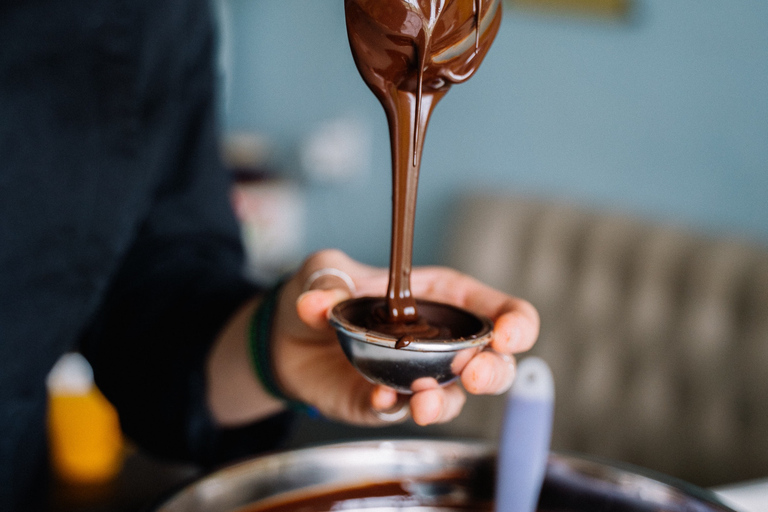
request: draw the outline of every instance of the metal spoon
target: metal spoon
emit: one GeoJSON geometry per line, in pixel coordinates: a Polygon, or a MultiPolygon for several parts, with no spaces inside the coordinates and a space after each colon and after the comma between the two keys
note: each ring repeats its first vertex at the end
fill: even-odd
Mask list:
{"type": "Polygon", "coordinates": [[[454,322],[468,326],[465,332],[457,339],[434,339],[422,340],[415,337],[401,348],[396,348],[399,338],[364,328],[361,316],[385,299],[362,297],[342,302],[333,308],[329,322],[336,330],[338,339],[347,358],[364,377],[372,382],[386,385],[404,394],[413,393],[413,384],[422,379],[434,380],[438,385],[445,385],[455,380],[471,357],[491,341],[493,325],[490,320],[453,306],[429,301],[418,300],[419,310],[425,317],[438,316],[440,310],[450,310],[454,322]]]}

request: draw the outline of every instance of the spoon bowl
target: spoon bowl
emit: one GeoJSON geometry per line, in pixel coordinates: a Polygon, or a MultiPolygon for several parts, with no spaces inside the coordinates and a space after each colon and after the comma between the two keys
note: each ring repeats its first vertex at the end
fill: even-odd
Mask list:
{"type": "Polygon", "coordinates": [[[419,339],[417,335],[401,348],[396,348],[399,338],[395,335],[379,332],[366,327],[371,312],[385,305],[385,298],[363,297],[344,301],[333,308],[329,322],[336,330],[338,339],[345,354],[354,367],[370,382],[388,386],[406,395],[414,392],[414,384],[427,386],[434,381],[439,385],[445,385],[455,380],[471,357],[486,346],[491,340],[493,324],[490,320],[457,307],[441,303],[417,299],[417,305],[420,316],[431,324],[446,328],[453,335],[447,338],[419,339]]]}

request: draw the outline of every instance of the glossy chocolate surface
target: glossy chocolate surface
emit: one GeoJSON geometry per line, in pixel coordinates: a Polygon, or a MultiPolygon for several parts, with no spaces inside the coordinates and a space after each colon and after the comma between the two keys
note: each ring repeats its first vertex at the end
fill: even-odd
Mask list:
{"type": "Polygon", "coordinates": [[[417,324],[388,324],[381,319],[382,312],[387,306],[384,298],[363,297],[342,303],[334,310],[334,314],[340,319],[354,326],[361,327],[372,333],[393,337],[407,342],[404,347],[416,342],[426,342],[443,343],[448,340],[466,340],[486,334],[488,329],[488,322],[462,309],[449,305],[431,301],[417,300],[420,316],[417,324]],[[431,326],[425,328],[419,325],[431,326]]]}

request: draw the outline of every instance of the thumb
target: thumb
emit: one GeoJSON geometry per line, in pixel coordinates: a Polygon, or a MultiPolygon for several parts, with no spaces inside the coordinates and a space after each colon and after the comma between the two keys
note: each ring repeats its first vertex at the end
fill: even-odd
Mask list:
{"type": "Polygon", "coordinates": [[[330,314],[330,310],[337,304],[351,297],[349,291],[339,288],[326,290],[322,289],[311,290],[303,293],[297,298],[296,305],[296,309],[300,320],[308,327],[313,330],[320,331],[326,331],[331,329],[328,320],[330,314]]]}

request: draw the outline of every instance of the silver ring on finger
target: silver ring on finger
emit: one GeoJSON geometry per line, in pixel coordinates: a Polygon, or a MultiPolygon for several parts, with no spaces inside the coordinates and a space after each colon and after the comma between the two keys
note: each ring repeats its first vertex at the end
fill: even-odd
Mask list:
{"type": "Polygon", "coordinates": [[[346,273],[338,269],[330,267],[326,267],[314,271],[306,280],[303,288],[303,292],[309,291],[314,283],[319,279],[326,276],[333,276],[342,280],[353,295],[356,291],[356,287],[351,277],[346,273]]]}
{"type": "Polygon", "coordinates": [[[380,411],[373,408],[370,409],[376,417],[381,420],[388,423],[394,423],[404,421],[410,414],[410,408],[408,400],[403,400],[400,404],[396,404],[393,408],[384,411],[380,411]]]}

